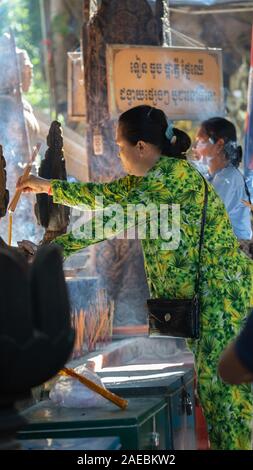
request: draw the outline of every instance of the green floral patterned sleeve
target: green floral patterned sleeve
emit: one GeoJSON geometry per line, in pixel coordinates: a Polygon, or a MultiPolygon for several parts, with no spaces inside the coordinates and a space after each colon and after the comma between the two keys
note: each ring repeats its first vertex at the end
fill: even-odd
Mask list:
{"type": "MultiPolygon", "coordinates": [[[[92,244],[98,243],[106,238],[111,238],[104,230],[113,215],[113,205],[119,203],[124,213],[127,205],[127,204],[133,202],[133,197],[132,190],[139,186],[141,187],[143,178],[132,176],[126,176],[110,183],[69,183],[64,181],[52,180],[53,203],[57,203],[83,209],[97,210],[101,209],[100,202],[103,203],[104,212],[100,219],[95,215],[91,221],[80,226],[77,231],[71,231],[65,235],[56,238],[54,242],[62,247],[64,258],[92,244]],[[100,232],[94,227],[97,221],[101,228],[100,232]]],[[[110,223],[111,237],[113,237],[124,231],[124,229],[129,228],[129,223],[127,224],[124,216],[122,230],[119,230],[119,225],[115,226],[110,223]]]]}
{"type": "Polygon", "coordinates": [[[77,207],[81,209],[87,208],[88,205],[91,210],[99,209],[99,198],[103,197],[103,206],[105,207],[109,205],[121,202],[127,198],[129,193],[135,186],[139,184],[142,178],[133,176],[127,176],[109,183],[71,183],[64,181],[56,180],[52,180],[52,190],[54,203],[66,205],[72,207],[77,207]]]}
{"type": "MultiPolygon", "coordinates": [[[[94,236],[93,238],[83,237],[81,235],[88,229],[84,226],[89,224],[84,224],[80,229],[80,236],[77,236],[72,231],[64,235],[58,237],[52,242],[55,243],[63,249],[63,255],[64,259],[70,256],[76,252],[81,250],[91,245],[100,242],[105,238],[97,238],[94,236]]],[[[92,231],[94,226],[94,218],[91,222],[92,226],[92,231]]]]}
{"type": "MultiPolygon", "coordinates": [[[[174,159],[170,159],[166,157],[161,157],[153,168],[144,177],[138,177],[130,175],[109,183],[69,183],[65,181],[52,180],[53,199],[55,203],[66,205],[80,209],[96,211],[92,223],[92,230],[90,230],[90,223],[79,226],[78,233],[72,230],[67,234],[57,238],[55,242],[63,248],[65,258],[75,252],[95,243],[99,242],[107,238],[112,238],[120,234],[137,224],[143,225],[141,217],[138,211],[138,218],[134,216],[129,218],[128,208],[128,204],[133,204],[136,209],[140,205],[146,206],[150,204],[155,205],[158,211],[161,204],[181,203],[181,198],[186,197],[187,189],[184,188],[184,181],[183,177],[186,172],[185,163],[178,161],[173,163],[174,159]],[[120,204],[120,208],[117,212],[123,211],[123,224],[117,224],[113,226],[113,207],[116,204],[120,204]],[[97,213],[101,211],[103,205],[103,210],[102,221],[99,222],[102,227],[99,235],[97,232],[97,213]],[[103,230],[109,226],[111,230],[109,234],[103,230]],[[176,192],[173,190],[176,184],[176,192]]],[[[145,214],[143,218],[145,224],[145,218],[154,217],[152,212],[144,210],[145,214]]],[[[157,251],[159,240],[151,245],[156,245],[157,251]]],[[[197,186],[201,186],[202,182],[198,180],[197,186]]],[[[200,203],[204,196],[200,194],[200,203]]],[[[200,212],[199,204],[196,211],[200,212]]]]}

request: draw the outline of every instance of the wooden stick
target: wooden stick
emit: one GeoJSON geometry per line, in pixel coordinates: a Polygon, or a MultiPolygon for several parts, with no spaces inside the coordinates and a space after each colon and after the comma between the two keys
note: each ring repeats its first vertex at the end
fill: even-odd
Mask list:
{"type": "Polygon", "coordinates": [[[77,379],[78,380],[89,388],[115,404],[122,409],[126,409],[128,405],[128,401],[104,388],[87,378],[75,372],[73,369],[64,367],[60,372],[61,374],[70,376],[77,379]]]}
{"type": "MultiPolygon", "coordinates": [[[[30,162],[26,166],[23,174],[21,180],[22,181],[28,177],[30,173],[32,166],[33,163],[40,149],[41,145],[40,143],[37,143],[35,147],[34,146],[33,151],[30,162]]],[[[16,191],[9,205],[8,210],[8,211],[13,213],[15,210],[22,192],[21,190],[16,190],[16,191]]]]}

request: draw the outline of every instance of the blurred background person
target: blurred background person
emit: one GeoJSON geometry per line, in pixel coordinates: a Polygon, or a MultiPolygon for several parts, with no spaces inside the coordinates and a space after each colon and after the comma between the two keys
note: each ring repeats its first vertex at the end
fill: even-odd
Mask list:
{"type": "Polygon", "coordinates": [[[196,165],[199,170],[213,186],[225,205],[227,211],[235,234],[240,242],[241,247],[249,255],[249,243],[252,237],[251,220],[251,213],[250,208],[245,205],[241,200],[246,200],[250,202],[249,192],[243,176],[238,167],[242,159],[242,148],[237,143],[237,138],[235,126],[231,122],[224,118],[220,117],[214,117],[202,122],[196,136],[196,141],[193,150],[196,165]]]}

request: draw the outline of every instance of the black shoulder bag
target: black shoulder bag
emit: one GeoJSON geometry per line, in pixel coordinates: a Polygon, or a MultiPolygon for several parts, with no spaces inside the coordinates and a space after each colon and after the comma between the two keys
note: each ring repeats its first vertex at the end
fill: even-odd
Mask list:
{"type": "Polygon", "coordinates": [[[148,299],[147,302],[149,313],[149,335],[167,336],[197,339],[199,338],[200,308],[200,295],[199,291],[200,283],[200,276],[201,254],[204,238],[204,230],[206,218],[206,214],[208,195],[208,187],[205,178],[201,175],[204,181],[205,189],[204,203],[203,208],[200,234],[199,249],[199,258],[197,274],[195,284],[195,294],[193,298],[189,299],[173,299],[173,300],[161,298],[157,299],[148,299]]]}

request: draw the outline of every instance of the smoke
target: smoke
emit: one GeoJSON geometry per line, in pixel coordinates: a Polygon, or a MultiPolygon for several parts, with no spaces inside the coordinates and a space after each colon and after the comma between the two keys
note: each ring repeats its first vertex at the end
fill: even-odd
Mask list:
{"type": "MultiPolygon", "coordinates": [[[[22,139],[20,133],[20,127],[17,118],[16,108],[12,99],[8,97],[0,95],[0,142],[3,147],[3,153],[6,161],[7,181],[7,187],[9,190],[11,199],[15,193],[17,179],[23,174],[24,160],[28,161],[28,156],[24,154],[22,147],[22,139]]],[[[34,213],[35,198],[29,194],[21,196],[13,217],[12,245],[16,245],[18,240],[27,239],[37,243],[42,237],[43,231],[38,225],[34,213]]],[[[5,217],[0,220],[0,235],[7,243],[8,235],[8,212],[5,217]]]]}

